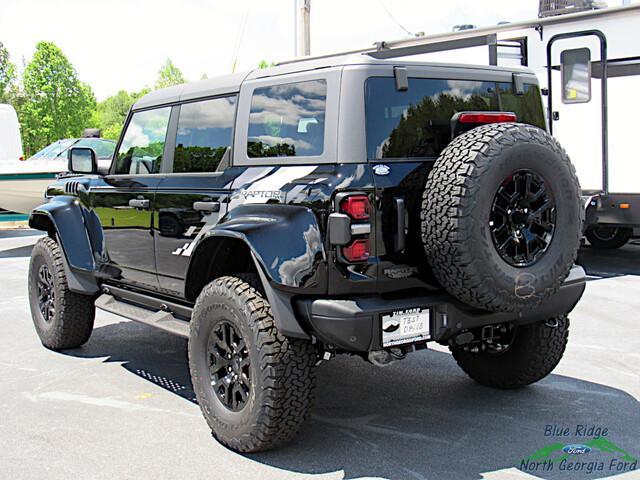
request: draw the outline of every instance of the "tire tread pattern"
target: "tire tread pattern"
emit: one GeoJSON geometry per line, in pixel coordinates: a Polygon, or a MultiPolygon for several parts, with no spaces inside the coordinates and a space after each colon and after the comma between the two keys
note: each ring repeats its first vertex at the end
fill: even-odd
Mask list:
{"type": "Polygon", "coordinates": [[[33,265],[34,258],[39,255],[49,260],[51,266],[56,296],[56,318],[53,320],[54,324],[51,330],[42,330],[34,317],[40,313],[32,310],[32,314],[37,331],[44,346],[53,350],[59,350],[79,347],[88,341],[93,329],[95,314],[94,297],[73,292],[69,290],[64,264],[65,260],[63,252],[56,241],[49,236],[39,239],[33,248],[29,273],[30,296],[36,294],[30,290],[36,289],[37,273],[33,265]]]}
{"type": "MultiPolygon", "coordinates": [[[[308,341],[285,337],[278,330],[269,304],[258,290],[244,279],[226,275],[217,279],[207,285],[200,294],[194,308],[194,313],[191,324],[191,335],[197,335],[200,328],[199,323],[201,316],[195,312],[205,312],[202,301],[208,297],[226,297],[234,302],[243,315],[253,333],[260,358],[260,378],[258,384],[262,387],[261,402],[255,407],[259,410],[248,432],[238,437],[223,436],[218,434],[219,426],[218,420],[200,399],[205,398],[203,388],[208,387],[208,383],[199,380],[192,369],[192,378],[201,409],[215,437],[223,444],[238,452],[256,452],[275,448],[289,441],[296,435],[307,418],[312,405],[315,382],[315,365],[317,358],[315,347],[308,341]]],[[[195,359],[191,358],[193,352],[189,348],[190,366],[195,359]]]]}
{"type": "Polygon", "coordinates": [[[580,204],[580,188],[574,168],[567,154],[555,139],[545,131],[530,125],[515,123],[497,123],[477,127],[455,138],[443,151],[429,174],[422,200],[421,219],[422,238],[427,258],[438,281],[452,295],[468,305],[491,311],[512,311],[533,306],[557,292],[568,274],[577,257],[582,228],[576,228],[573,250],[569,251],[569,260],[551,275],[544,290],[536,292],[535,298],[518,298],[512,291],[498,289],[489,273],[474,265],[474,256],[477,246],[472,234],[474,222],[470,214],[482,184],[478,180],[487,170],[492,168],[492,157],[501,150],[523,142],[533,142],[547,147],[556,153],[557,157],[571,172],[576,194],[575,201],[580,204]]]}
{"type": "Polygon", "coordinates": [[[492,356],[484,352],[476,353],[465,351],[460,347],[450,347],[453,357],[467,375],[482,385],[502,389],[513,389],[520,388],[538,381],[547,376],[559,363],[564,353],[567,344],[569,331],[569,320],[567,316],[555,317],[558,326],[551,327],[542,322],[518,327],[514,344],[511,349],[502,354],[492,356]]]}

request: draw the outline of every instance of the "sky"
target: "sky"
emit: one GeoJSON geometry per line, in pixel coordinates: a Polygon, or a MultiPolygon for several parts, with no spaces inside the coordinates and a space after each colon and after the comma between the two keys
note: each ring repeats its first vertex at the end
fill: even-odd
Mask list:
{"type": "MultiPolygon", "coordinates": [[[[252,69],[263,59],[269,62],[288,59],[294,56],[294,0],[35,0],[0,0],[0,40],[9,51],[13,62],[19,66],[30,59],[39,40],[52,41],[60,47],[75,67],[81,80],[91,85],[99,101],[122,90],[136,91],[154,84],[159,68],[170,57],[189,80],[199,80],[204,73],[210,77],[231,72],[235,61],[237,71],[252,69]]],[[[439,33],[449,31],[457,24],[491,25],[501,21],[527,20],[537,17],[538,0],[311,0],[311,51],[313,55],[367,47],[377,41],[404,38],[411,32],[439,33]]],[[[609,1],[610,6],[620,5],[619,1],[609,1]]]]}

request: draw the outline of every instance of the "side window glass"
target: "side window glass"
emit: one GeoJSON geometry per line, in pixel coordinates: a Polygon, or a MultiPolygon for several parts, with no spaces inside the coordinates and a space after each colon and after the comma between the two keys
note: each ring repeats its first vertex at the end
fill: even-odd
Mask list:
{"type": "Polygon", "coordinates": [[[134,113],[128,125],[116,159],[116,174],[143,174],[158,173],[160,169],[171,108],[170,106],[161,108],[134,113]]]}
{"type": "Polygon", "coordinates": [[[232,133],[235,115],[236,97],[234,96],[184,104],[180,107],[173,172],[178,173],[214,172],[218,166],[226,150],[230,147],[232,139],[232,133]]]}
{"type": "Polygon", "coordinates": [[[591,65],[590,50],[586,48],[565,50],[561,53],[562,77],[562,99],[563,103],[585,103],[590,101],[591,97],[591,65]]]}
{"type": "Polygon", "coordinates": [[[323,154],[327,84],[325,80],[313,80],[309,81],[258,88],[254,89],[251,105],[249,121],[247,153],[250,158],[262,157],[297,156],[318,156],[323,154]]]}

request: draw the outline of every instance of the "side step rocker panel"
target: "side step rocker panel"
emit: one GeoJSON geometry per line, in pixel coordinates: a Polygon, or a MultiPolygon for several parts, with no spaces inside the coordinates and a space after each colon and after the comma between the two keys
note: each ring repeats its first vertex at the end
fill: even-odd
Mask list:
{"type": "Polygon", "coordinates": [[[153,310],[137,305],[120,300],[108,293],[103,293],[95,302],[96,308],[148,325],[184,338],[189,338],[189,322],[175,317],[170,311],[160,310],[153,310]]]}

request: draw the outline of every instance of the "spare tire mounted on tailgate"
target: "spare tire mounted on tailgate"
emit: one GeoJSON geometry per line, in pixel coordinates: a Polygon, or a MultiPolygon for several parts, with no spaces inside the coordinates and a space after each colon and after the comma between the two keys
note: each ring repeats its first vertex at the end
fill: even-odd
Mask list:
{"type": "Polygon", "coordinates": [[[540,128],[516,123],[501,123],[480,126],[461,135],[452,141],[439,157],[429,175],[423,196],[421,218],[423,240],[427,257],[437,279],[453,296],[470,305],[492,311],[516,311],[530,308],[556,293],[574,263],[578,250],[584,213],[580,201],[580,187],[573,167],[566,153],[554,138],[540,128]]]}

